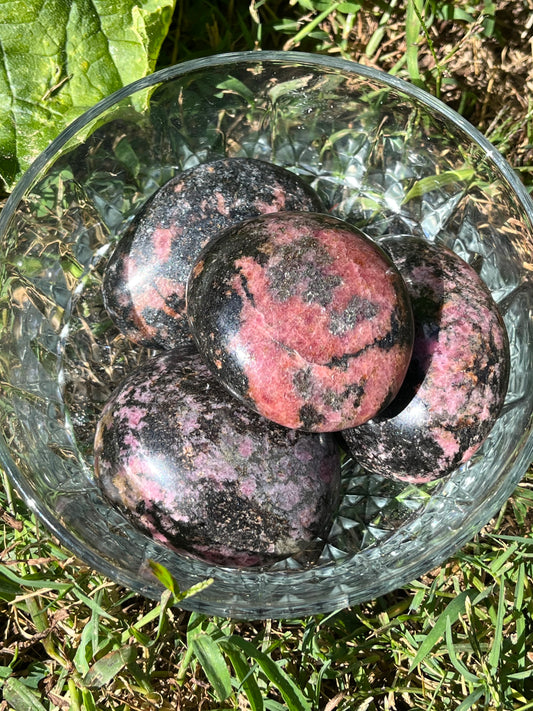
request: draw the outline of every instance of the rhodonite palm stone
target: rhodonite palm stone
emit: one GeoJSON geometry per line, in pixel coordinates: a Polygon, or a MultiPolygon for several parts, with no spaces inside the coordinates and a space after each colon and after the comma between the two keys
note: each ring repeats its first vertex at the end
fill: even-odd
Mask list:
{"type": "Polygon", "coordinates": [[[170,548],[215,564],[241,567],[267,564],[305,551],[317,538],[326,534],[337,506],[340,486],[340,461],[338,449],[331,436],[290,431],[266,420],[235,400],[216,381],[194,349],[190,345],[164,353],[150,360],[127,378],[106,404],[99,420],[95,437],[95,473],[104,496],[148,535],[170,548]]]}
{"type": "Polygon", "coordinates": [[[413,338],[412,315],[404,282],[388,256],[374,243],[349,224],[325,214],[287,212],[256,217],[226,230],[201,253],[188,281],[187,311],[194,337],[202,354],[228,390],[262,415],[289,428],[323,432],[345,429],[370,419],[394,398],[402,382],[410,360],[413,338]]]}
{"type": "Polygon", "coordinates": [[[227,158],[199,165],[180,173],[160,188],[144,206],[123,234],[109,260],[105,272],[103,286],[104,303],[110,316],[121,332],[134,342],[151,347],[170,349],[190,341],[184,301],[186,284],[191,265],[203,247],[221,230],[248,217],[284,210],[322,210],[321,201],[310,187],[295,174],[281,167],[259,160],[243,158],[227,158]]]}
{"type": "Polygon", "coordinates": [[[449,249],[414,238],[388,239],[380,243],[389,253],[403,276],[410,294],[415,323],[415,340],[412,360],[404,383],[397,397],[386,410],[362,426],[342,433],[354,457],[369,471],[408,482],[423,483],[445,476],[470,459],[491,430],[504,402],[509,376],[509,349],[505,325],[488,289],[474,269],[449,249]]]}

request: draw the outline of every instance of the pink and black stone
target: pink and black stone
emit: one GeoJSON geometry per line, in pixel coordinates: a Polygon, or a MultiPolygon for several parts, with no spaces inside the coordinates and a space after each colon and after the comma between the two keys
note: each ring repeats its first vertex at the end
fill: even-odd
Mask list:
{"type": "Polygon", "coordinates": [[[184,307],[185,287],[191,265],[203,247],[221,230],[246,218],[283,210],[322,210],[322,203],[312,189],[297,175],[281,167],[259,160],[243,158],[227,158],[200,165],[180,173],[156,192],[125,231],[108,262],[104,276],[103,289],[104,302],[109,315],[121,332],[134,342],[151,347],[168,349],[191,341],[184,307]]]}
{"type": "Polygon", "coordinates": [[[428,243],[418,238],[386,239],[380,243],[390,255],[403,276],[409,290],[415,321],[415,340],[412,360],[404,383],[397,397],[386,410],[362,426],[343,432],[343,438],[354,457],[370,472],[409,482],[423,483],[445,476],[470,459],[488,435],[501,409],[507,389],[509,374],[509,349],[505,325],[487,287],[472,267],[447,248],[428,243]]]}
{"type": "Polygon", "coordinates": [[[167,547],[218,565],[239,567],[264,565],[305,551],[317,538],[326,534],[338,503],[340,484],[340,456],[332,436],[290,431],[266,420],[238,402],[219,385],[193,347],[187,346],[164,353],[150,360],[122,383],[105,406],[98,424],[95,439],[95,473],[103,495],[140,529],[167,547]]]}
{"type": "Polygon", "coordinates": [[[255,217],[227,230],[201,253],[188,281],[187,311],[194,337],[202,354],[229,391],[262,415],[286,427],[319,432],[341,430],[365,422],[387,405],[398,392],[409,364],[413,340],[412,315],[405,284],[389,257],[373,242],[347,223],[324,214],[286,212],[255,217]]]}

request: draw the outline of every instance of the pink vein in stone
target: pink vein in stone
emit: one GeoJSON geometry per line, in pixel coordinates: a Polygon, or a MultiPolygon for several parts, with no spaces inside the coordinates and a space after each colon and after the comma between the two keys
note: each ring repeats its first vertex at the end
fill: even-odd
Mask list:
{"type": "Polygon", "coordinates": [[[450,299],[443,307],[438,341],[434,348],[428,373],[417,395],[426,402],[431,412],[439,415],[439,419],[445,424],[449,419],[450,424],[457,422],[458,417],[467,417],[469,412],[474,414],[482,422],[490,417],[490,406],[496,396],[490,387],[484,387],[478,381],[473,360],[473,353],[482,358],[487,342],[487,334],[492,331],[498,341],[502,336],[493,311],[479,307],[474,311],[470,309],[466,300],[450,299]]]}
{"type": "Polygon", "coordinates": [[[146,414],[146,410],[133,405],[134,406],[124,406],[119,409],[116,414],[117,419],[125,421],[129,429],[133,431],[141,429],[144,425],[142,421],[146,414]]]}
{"type": "MultiPolygon", "coordinates": [[[[388,274],[388,263],[377,259],[372,247],[354,240],[350,233],[339,238],[332,230],[320,230],[315,234],[333,258],[324,269],[325,276],[340,277],[340,283],[333,291],[331,304],[326,308],[319,303],[305,300],[298,293],[283,301],[277,298],[268,281],[267,269],[250,257],[243,257],[235,263],[239,271],[231,284],[242,299],[241,328],[230,344],[232,351],[240,354],[249,385],[249,395],[261,414],[288,427],[301,427],[300,408],[305,404],[313,406],[328,418],[327,429],[338,429],[359,424],[373,416],[387,397],[391,383],[399,387],[407,366],[405,348],[395,346],[386,351],[373,347],[374,342],[386,336],[390,328],[393,304],[398,301],[388,274]],[[361,320],[340,335],[331,332],[331,311],[344,312],[354,298],[370,301],[378,311],[374,317],[361,320]],[[309,372],[310,389],[304,396],[295,389],[294,378],[297,372],[309,372]],[[361,394],[347,397],[346,392],[355,382],[365,388],[361,403],[355,404],[361,394]],[[334,408],[323,403],[324,392],[340,396],[334,408]],[[331,361],[347,354],[357,354],[338,367],[332,366],[331,361]]],[[[294,236],[288,231],[279,235],[278,244],[289,242],[294,236]]]]}
{"type": "Polygon", "coordinates": [[[164,263],[168,261],[171,251],[172,242],[176,235],[175,230],[167,228],[160,227],[155,229],[152,235],[152,241],[154,252],[154,256],[159,263],[164,263]]]}
{"type": "Polygon", "coordinates": [[[273,199],[272,202],[264,202],[256,200],[255,205],[260,214],[265,214],[279,212],[283,211],[285,209],[286,199],[286,192],[281,186],[277,185],[272,190],[273,199]]]}

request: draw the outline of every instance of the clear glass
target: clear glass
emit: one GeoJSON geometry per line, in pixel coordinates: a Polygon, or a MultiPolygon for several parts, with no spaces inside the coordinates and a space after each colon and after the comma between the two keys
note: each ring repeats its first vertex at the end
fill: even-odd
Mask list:
{"type": "Polygon", "coordinates": [[[532,458],[533,362],[532,206],[528,195],[506,162],[472,126],[436,99],[391,76],[340,59],[287,52],[252,52],[217,56],[188,62],[156,73],[108,97],[72,124],[37,160],[17,186],[1,214],[0,460],[25,500],[67,547],[93,568],[150,598],[162,592],[148,565],[153,558],[167,567],[183,589],[212,577],[214,582],[182,606],[212,614],[249,618],[286,617],[330,611],[392,591],[439,564],[471,538],[496,513],[525,472],[532,458]],[[92,470],[92,438],[100,408],[121,378],[153,353],[130,345],[115,329],[103,309],[100,287],[107,254],[135,213],[162,184],[180,170],[223,156],[248,156],[275,162],[303,176],[319,193],[335,214],[357,225],[378,241],[388,235],[416,234],[450,247],[475,266],[492,292],[504,316],[511,343],[511,380],[504,408],[486,443],[470,462],[445,479],[423,487],[397,483],[365,474],[349,459],[343,465],[343,501],[328,539],[317,543],[313,558],[288,560],[265,569],[236,570],[216,567],[173,553],[137,531],[99,495],[92,470]]]}

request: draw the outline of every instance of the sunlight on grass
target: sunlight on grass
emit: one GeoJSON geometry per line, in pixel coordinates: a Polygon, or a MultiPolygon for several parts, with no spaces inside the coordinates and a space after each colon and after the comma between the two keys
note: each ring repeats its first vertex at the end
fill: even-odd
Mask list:
{"type": "MultiPolygon", "coordinates": [[[[1,711],[119,711],[233,709],[243,711],[469,711],[533,710],[533,474],[531,470],[496,517],[475,539],[438,568],[390,595],[331,614],[293,620],[252,622],[209,617],[180,610],[179,602],[199,589],[181,591],[165,569],[155,564],[153,571],[166,588],[160,600],[151,602],[117,585],[83,565],[42,528],[2,475],[0,500],[3,535],[0,565],[0,663],[1,711]]],[[[252,0],[248,3],[178,1],[172,24],[160,55],[158,66],[219,52],[250,49],[294,49],[332,54],[387,70],[447,100],[475,122],[506,155],[529,186],[532,182],[533,105],[530,99],[521,111],[512,91],[507,92],[510,104],[486,96],[487,83],[474,85],[458,61],[467,45],[474,68],[476,52],[503,42],[505,13],[513,14],[508,4],[406,0],[373,3],[318,0],[252,0]]],[[[415,198],[428,187],[417,183],[406,199],[415,198]]],[[[443,173],[441,181],[455,181],[457,174],[443,173]]]]}

